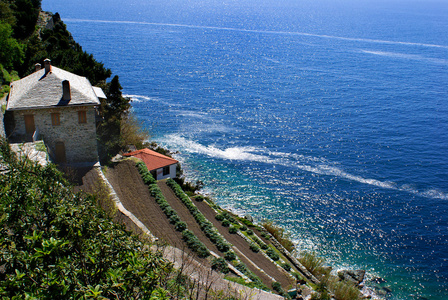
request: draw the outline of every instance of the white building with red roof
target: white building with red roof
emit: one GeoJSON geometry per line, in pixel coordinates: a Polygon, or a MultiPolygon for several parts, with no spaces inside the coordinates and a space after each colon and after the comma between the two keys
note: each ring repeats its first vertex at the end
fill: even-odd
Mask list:
{"type": "Polygon", "coordinates": [[[152,150],[146,148],[143,149],[124,154],[122,155],[128,157],[130,156],[135,157],[140,159],[144,162],[148,169],[156,180],[159,180],[169,178],[176,178],[176,169],[178,161],[174,159],[161,154],[152,150]]]}

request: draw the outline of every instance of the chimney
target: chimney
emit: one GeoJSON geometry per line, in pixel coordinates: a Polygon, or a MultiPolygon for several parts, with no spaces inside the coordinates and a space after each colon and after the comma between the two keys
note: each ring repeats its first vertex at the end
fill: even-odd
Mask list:
{"type": "Polygon", "coordinates": [[[48,74],[51,70],[51,60],[47,58],[47,59],[44,60],[45,72],[45,74],[48,74]]]}
{"type": "Polygon", "coordinates": [[[36,63],[35,66],[35,71],[39,71],[41,68],[41,64],[40,63],[36,63]]]}
{"type": "Polygon", "coordinates": [[[62,100],[70,101],[71,97],[70,86],[70,84],[68,80],[64,80],[62,83],[63,93],[62,100]]]}

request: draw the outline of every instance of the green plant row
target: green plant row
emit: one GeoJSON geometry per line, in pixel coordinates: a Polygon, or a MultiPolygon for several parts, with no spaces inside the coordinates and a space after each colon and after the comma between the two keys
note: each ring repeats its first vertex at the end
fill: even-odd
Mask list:
{"type": "Polygon", "coordinates": [[[176,230],[182,233],[182,236],[188,247],[193,251],[200,257],[203,258],[207,257],[211,254],[206,247],[192,232],[187,229],[186,223],[182,222],[176,211],[174,210],[166,200],[157,184],[153,177],[148,170],[143,162],[138,162],[136,165],[141,176],[143,180],[148,186],[150,194],[154,197],[156,202],[165,214],[169,220],[171,224],[174,224],[176,230]]]}
{"type": "Polygon", "coordinates": [[[230,246],[221,236],[216,230],[211,222],[206,219],[204,215],[200,212],[190,199],[183,191],[181,187],[172,179],[168,179],[167,184],[173,191],[177,197],[181,200],[188,209],[195,219],[204,233],[210,240],[211,242],[215,244],[220,252],[224,253],[230,250],[230,246]]]}
{"type": "MultiPolygon", "coordinates": [[[[172,179],[168,179],[167,184],[174,192],[179,199],[186,205],[189,210],[193,215],[203,231],[210,239],[214,243],[218,246],[218,250],[220,249],[218,245],[220,243],[227,245],[230,250],[230,247],[216,231],[212,223],[206,219],[203,215],[197,208],[183,191],[179,185],[172,179]]],[[[235,267],[241,272],[249,278],[253,282],[254,286],[264,290],[269,290],[256,275],[249,270],[243,262],[238,262],[235,267]]],[[[224,252],[224,258],[229,261],[233,261],[237,258],[234,252],[227,249],[227,251],[219,251],[224,252]]],[[[226,269],[222,267],[222,260],[217,261],[215,262],[216,266],[216,270],[222,270],[226,271],[226,269]]],[[[237,224],[237,222],[235,221],[231,223],[237,224]]]]}
{"type": "Polygon", "coordinates": [[[248,277],[254,284],[257,287],[264,290],[269,290],[269,288],[263,284],[260,278],[250,271],[244,263],[240,262],[234,267],[248,277]]]}
{"type": "Polygon", "coordinates": [[[147,168],[146,164],[144,162],[140,161],[136,163],[136,166],[145,184],[149,185],[151,184],[155,184],[156,182],[156,181],[147,168]]]}

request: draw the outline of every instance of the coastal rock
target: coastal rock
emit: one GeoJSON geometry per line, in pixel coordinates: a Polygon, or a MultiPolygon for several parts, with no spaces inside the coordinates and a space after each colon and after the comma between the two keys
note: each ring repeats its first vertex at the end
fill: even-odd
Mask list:
{"type": "Polygon", "coordinates": [[[252,216],[248,214],[247,213],[244,217],[245,219],[253,223],[253,221],[254,221],[252,216]]]}
{"type": "Polygon", "coordinates": [[[364,279],[365,274],[365,270],[341,270],[337,272],[340,279],[345,281],[355,283],[353,284],[359,285],[364,279]]]}
{"type": "Polygon", "coordinates": [[[375,277],[369,281],[376,284],[382,284],[386,282],[386,280],[380,277],[375,277]]]}

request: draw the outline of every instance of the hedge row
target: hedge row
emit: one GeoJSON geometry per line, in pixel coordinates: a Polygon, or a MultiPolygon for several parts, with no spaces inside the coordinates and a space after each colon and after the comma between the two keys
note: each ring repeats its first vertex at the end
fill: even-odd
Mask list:
{"type": "Polygon", "coordinates": [[[146,185],[155,184],[156,182],[152,175],[148,170],[145,163],[141,161],[140,161],[136,163],[137,168],[143,180],[146,185]]]}
{"type": "Polygon", "coordinates": [[[141,176],[143,180],[148,186],[150,194],[154,197],[156,202],[165,214],[169,220],[171,224],[174,224],[176,230],[182,233],[182,236],[187,245],[192,251],[196,252],[199,257],[204,258],[209,256],[210,254],[206,247],[191,231],[187,230],[187,226],[186,223],[182,222],[176,211],[172,209],[170,205],[166,200],[153,177],[148,170],[143,162],[138,162],[136,165],[141,176]]]}
{"type": "Polygon", "coordinates": [[[210,240],[211,242],[215,244],[220,252],[224,253],[230,250],[230,246],[219,234],[216,230],[211,222],[206,219],[204,215],[200,212],[190,199],[183,191],[181,187],[172,179],[168,179],[167,184],[173,191],[177,197],[181,200],[188,209],[195,219],[204,233],[210,240]]]}
{"type": "Polygon", "coordinates": [[[260,278],[251,272],[244,263],[240,262],[234,267],[238,270],[247,276],[255,285],[257,287],[264,290],[269,290],[262,282],[260,278]]]}
{"type": "Polygon", "coordinates": [[[192,232],[186,229],[182,233],[183,238],[185,242],[186,242],[188,247],[198,254],[199,257],[204,258],[209,257],[210,253],[204,244],[201,242],[199,240],[192,232]]]}

